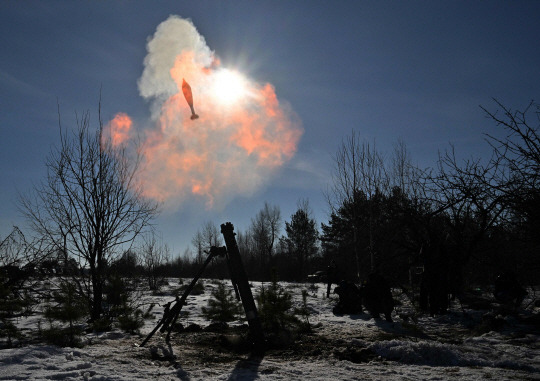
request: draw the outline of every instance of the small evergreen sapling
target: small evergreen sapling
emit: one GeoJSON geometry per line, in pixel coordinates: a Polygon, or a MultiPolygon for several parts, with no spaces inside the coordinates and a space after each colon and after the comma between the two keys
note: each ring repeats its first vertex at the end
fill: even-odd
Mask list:
{"type": "Polygon", "coordinates": [[[61,346],[68,346],[72,347],[80,345],[80,336],[83,329],[74,324],[86,315],[87,309],[85,304],[78,294],[75,285],[69,282],[62,282],[58,290],[53,292],[52,297],[53,304],[47,307],[44,314],[49,321],[50,325],[49,329],[42,331],[46,340],[61,346]],[[66,327],[59,327],[53,324],[53,321],[59,321],[69,325],[66,327]]]}
{"type": "Polygon", "coordinates": [[[143,313],[132,304],[132,291],[125,280],[117,274],[111,276],[105,288],[105,294],[108,305],[108,319],[112,322],[116,317],[119,328],[128,333],[136,333],[144,324],[143,313]]]}
{"type": "Polygon", "coordinates": [[[228,289],[223,282],[218,282],[217,287],[211,292],[211,297],[208,301],[208,308],[203,307],[202,310],[203,315],[209,320],[213,322],[222,322],[224,323],[236,320],[238,316],[242,313],[241,307],[234,296],[232,294],[232,289],[228,289]]]}
{"type": "Polygon", "coordinates": [[[312,331],[311,330],[311,325],[309,320],[309,316],[311,312],[308,306],[307,301],[308,291],[306,290],[302,290],[302,303],[301,307],[297,308],[295,308],[295,314],[300,315],[303,319],[304,320],[301,324],[300,328],[305,330],[308,332],[312,331]]]}
{"type": "Polygon", "coordinates": [[[0,338],[6,338],[6,346],[9,348],[13,346],[13,339],[19,339],[22,337],[16,326],[11,322],[10,318],[12,318],[16,312],[20,312],[22,309],[21,301],[12,292],[5,284],[2,277],[0,277],[0,338]]]}
{"type": "Polygon", "coordinates": [[[259,314],[263,327],[266,332],[278,332],[286,329],[292,326],[298,325],[299,321],[292,310],[292,295],[277,283],[277,276],[274,275],[272,282],[268,288],[262,286],[259,293],[256,298],[258,304],[259,314]]]}

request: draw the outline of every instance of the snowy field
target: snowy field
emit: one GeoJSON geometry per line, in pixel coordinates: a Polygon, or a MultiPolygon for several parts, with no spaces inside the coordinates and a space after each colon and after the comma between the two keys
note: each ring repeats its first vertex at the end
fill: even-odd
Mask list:
{"type": "MultiPolygon", "coordinates": [[[[307,302],[311,311],[309,321],[315,327],[312,334],[306,335],[287,348],[268,350],[263,357],[255,357],[234,349],[234,339],[246,330],[242,321],[232,323],[229,330],[218,332],[205,329],[209,324],[200,313],[206,305],[216,281],[202,280],[206,290],[203,294],[190,296],[180,319],[185,328],[194,323],[202,327],[202,331],[192,330],[173,334],[170,346],[166,344],[163,336],[158,332],[145,347],[137,346],[157,323],[162,311],[161,305],[174,299],[165,292],[163,296],[141,295],[140,302],[146,307],[155,302],[154,318],[148,319],[140,335],[129,335],[119,331],[84,336],[86,344],[83,348],[63,348],[40,344],[0,351],[0,380],[291,380],[540,380],[540,343],[539,308],[533,306],[518,314],[499,316],[486,310],[473,310],[454,302],[449,314],[432,318],[427,315],[416,316],[403,294],[393,294],[400,304],[393,313],[394,323],[373,319],[367,314],[336,316],[331,311],[337,300],[337,295],[325,296],[325,285],[280,283],[292,293],[296,303],[301,304],[301,290],[309,290],[307,302]]],[[[24,330],[35,330],[42,317],[37,313],[16,322],[24,330]]],[[[170,279],[168,291],[178,287],[178,281],[170,279]]],[[[257,293],[261,283],[253,282],[253,294],[257,293]]]]}

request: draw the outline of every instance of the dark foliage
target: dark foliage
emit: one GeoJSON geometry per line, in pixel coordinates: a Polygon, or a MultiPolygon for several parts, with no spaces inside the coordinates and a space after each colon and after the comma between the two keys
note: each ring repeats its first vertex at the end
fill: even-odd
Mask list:
{"type": "MultiPolygon", "coordinates": [[[[104,288],[105,299],[107,308],[103,318],[103,324],[107,319],[110,323],[109,328],[113,321],[117,321],[119,328],[130,333],[136,333],[144,324],[143,313],[133,305],[132,296],[133,291],[130,287],[128,281],[118,275],[112,275],[109,279],[104,288]]],[[[107,328],[107,323],[104,327],[107,328]]]]}
{"type": "Polygon", "coordinates": [[[366,279],[373,266],[390,275],[394,282],[405,282],[408,274],[401,270],[408,267],[411,261],[415,261],[421,246],[421,240],[425,229],[422,223],[426,213],[423,207],[418,207],[418,202],[409,199],[397,186],[388,195],[378,192],[370,197],[359,191],[353,202],[346,201],[331,217],[328,224],[322,224],[322,234],[321,239],[327,261],[335,260],[339,278],[352,280],[356,278],[353,258],[355,239],[360,263],[360,274],[362,279],[366,279]]]}
{"type": "Polygon", "coordinates": [[[291,222],[285,222],[285,228],[286,236],[281,238],[281,244],[286,251],[287,256],[291,257],[290,259],[296,271],[293,280],[298,281],[304,281],[311,270],[310,266],[310,260],[318,254],[318,233],[315,220],[310,217],[307,208],[299,208],[291,217],[291,222]]]}
{"type": "Polygon", "coordinates": [[[202,308],[203,315],[209,320],[213,322],[224,323],[236,320],[242,312],[242,309],[235,297],[232,293],[231,289],[225,287],[224,282],[218,282],[216,287],[211,294],[211,299],[208,300],[208,306],[202,308]]]}
{"type": "Polygon", "coordinates": [[[72,283],[68,282],[62,282],[58,290],[53,292],[51,303],[46,309],[44,315],[49,321],[50,327],[42,331],[42,337],[48,342],[58,345],[75,347],[81,345],[80,335],[83,331],[82,327],[76,323],[87,315],[87,307],[82,299],[78,295],[76,286],[72,283]],[[63,323],[65,325],[59,326],[54,323],[56,321],[63,323]]]}
{"type": "Polygon", "coordinates": [[[275,275],[273,280],[268,287],[262,286],[256,297],[260,319],[265,332],[278,333],[281,331],[288,330],[293,326],[298,324],[299,320],[294,314],[292,307],[292,295],[279,284],[275,275]]]}

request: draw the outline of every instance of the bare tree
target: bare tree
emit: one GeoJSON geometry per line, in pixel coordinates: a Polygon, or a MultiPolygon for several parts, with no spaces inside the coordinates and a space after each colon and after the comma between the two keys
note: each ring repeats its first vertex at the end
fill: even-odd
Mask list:
{"type": "Polygon", "coordinates": [[[429,190],[427,194],[433,209],[431,215],[435,216],[442,212],[446,213],[448,227],[451,232],[459,255],[456,259],[461,266],[468,261],[480,241],[491,227],[499,223],[507,211],[507,200],[503,178],[507,177],[506,171],[497,157],[493,157],[484,164],[480,158],[464,159],[460,163],[456,157],[454,146],[451,149],[440,155],[437,170],[428,183],[429,190]]]}
{"type": "MultiPolygon", "coordinates": [[[[326,196],[331,212],[334,213],[344,204],[356,205],[360,197],[364,196],[370,199],[377,194],[387,192],[391,183],[384,157],[373,145],[361,141],[359,136],[353,130],[350,136],[344,139],[334,158],[334,169],[331,186],[326,196]]],[[[360,275],[360,263],[358,243],[358,231],[360,227],[355,223],[358,221],[356,207],[353,207],[353,242],[358,279],[360,275]]],[[[375,251],[373,237],[373,214],[371,202],[369,206],[369,238],[369,251],[371,267],[375,267],[375,251]]]]}
{"type": "Polygon", "coordinates": [[[19,267],[27,263],[29,259],[28,256],[29,251],[28,244],[24,235],[19,228],[15,226],[11,232],[4,238],[0,242],[0,267],[2,268],[8,266],[15,266],[19,267]]]}
{"type": "Polygon", "coordinates": [[[492,112],[482,107],[488,118],[492,119],[498,127],[502,128],[505,134],[503,138],[499,138],[491,134],[487,134],[488,140],[494,151],[495,157],[504,169],[504,174],[497,184],[496,191],[504,193],[509,206],[511,220],[507,222],[513,227],[515,237],[526,245],[520,251],[529,253],[529,258],[523,262],[522,269],[532,274],[530,279],[534,279],[540,267],[537,254],[540,243],[538,232],[540,227],[540,104],[532,101],[521,110],[513,110],[494,100],[498,110],[492,112]]]}
{"type": "Polygon", "coordinates": [[[192,239],[192,244],[194,247],[196,253],[195,256],[195,264],[201,265],[204,261],[205,253],[209,251],[212,246],[222,246],[222,239],[221,234],[215,224],[210,221],[208,221],[203,224],[202,228],[198,230],[195,234],[192,239]]]}
{"type": "Polygon", "coordinates": [[[501,159],[511,172],[514,181],[519,180],[514,176],[518,176],[528,190],[537,187],[540,180],[540,135],[539,131],[540,121],[540,104],[531,101],[523,111],[518,110],[513,111],[495,100],[495,103],[499,106],[502,111],[502,115],[498,112],[491,112],[482,107],[488,117],[495,121],[497,125],[502,127],[507,133],[504,139],[497,138],[491,134],[487,134],[489,142],[494,149],[495,154],[501,159]],[[536,126],[531,123],[531,119],[538,124],[536,126]]]}
{"type": "Polygon", "coordinates": [[[50,254],[50,247],[42,240],[36,240],[32,242],[28,242],[20,229],[15,226],[11,232],[4,238],[0,240],[0,288],[11,291],[17,298],[31,290],[34,284],[32,280],[36,274],[36,270],[50,254]]]}
{"type": "Polygon", "coordinates": [[[148,283],[149,288],[152,290],[158,290],[161,282],[164,276],[160,276],[159,271],[160,267],[167,263],[170,257],[170,251],[167,245],[165,245],[158,243],[154,234],[149,235],[151,236],[146,237],[142,249],[142,260],[144,269],[148,283]]]}
{"type": "Polygon", "coordinates": [[[495,102],[502,112],[491,112],[482,107],[486,113],[496,124],[504,129],[507,134],[504,138],[497,138],[493,135],[487,134],[488,142],[492,147],[496,157],[506,170],[505,175],[500,181],[505,187],[498,187],[506,192],[512,202],[515,211],[519,211],[526,219],[532,209],[529,207],[523,208],[524,201],[530,205],[531,198],[536,200],[539,198],[537,190],[540,186],[540,135],[539,131],[540,121],[540,105],[531,101],[523,111],[513,111],[495,100],[495,102]]]}
{"type": "Polygon", "coordinates": [[[76,258],[80,266],[88,271],[83,272],[79,279],[79,288],[87,302],[92,320],[99,319],[102,314],[103,287],[108,263],[123,248],[130,245],[137,236],[147,227],[157,212],[157,205],[142,196],[142,191],[136,180],[136,175],[140,161],[138,156],[130,158],[126,147],[113,147],[110,141],[103,134],[103,125],[100,117],[97,131],[90,130],[90,115],[87,111],[81,118],[77,118],[77,129],[71,134],[60,127],[60,144],[52,150],[46,161],[47,176],[45,180],[34,187],[31,193],[21,196],[21,209],[36,233],[67,254],[76,258]]]}
{"type": "Polygon", "coordinates": [[[388,189],[390,180],[383,155],[376,149],[375,145],[361,140],[358,134],[353,130],[350,136],[343,140],[334,158],[334,169],[332,177],[332,182],[330,190],[326,194],[331,211],[334,211],[342,205],[346,201],[352,201],[359,192],[363,192],[368,198],[378,192],[383,192],[388,189]]]}
{"type": "Polygon", "coordinates": [[[390,187],[397,187],[411,200],[418,200],[423,197],[424,185],[421,178],[423,172],[416,166],[412,164],[411,157],[406,145],[400,138],[394,145],[393,154],[391,158],[391,166],[389,172],[390,187]]]}
{"type": "Polygon", "coordinates": [[[239,250],[242,258],[246,260],[250,260],[252,258],[254,250],[253,247],[253,241],[251,232],[249,230],[245,232],[238,230],[236,238],[239,250]]]}
{"type": "Polygon", "coordinates": [[[197,265],[201,265],[203,263],[204,259],[205,242],[203,234],[199,229],[195,234],[192,239],[192,245],[194,246],[195,250],[195,262],[197,265]]]}
{"type": "Polygon", "coordinates": [[[426,273],[432,273],[433,279],[444,279],[453,288],[452,293],[459,293],[464,283],[464,272],[471,259],[489,261],[490,251],[488,243],[489,236],[500,229],[508,211],[508,205],[503,178],[507,178],[507,171],[496,154],[486,160],[479,158],[458,159],[455,149],[451,144],[450,149],[440,153],[436,168],[425,170],[419,180],[422,184],[416,189],[421,191],[421,205],[417,204],[419,221],[415,224],[419,227],[418,237],[422,247],[418,256],[425,268],[426,273]]]}
{"type": "Polygon", "coordinates": [[[265,203],[264,208],[260,210],[251,222],[251,227],[250,229],[256,254],[259,258],[261,269],[269,263],[272,257],[275,248],[274,246],[281,228],[281,214],[279,206],[275,205],[273,206],[266,202],[265,203]]]}
{"type": "Polygon", "coordinates": [[[203,226],[202,232],[203,240],[205,243],[205,249],[208,250],[213,246],[222,246],[223,242],[222,237],[220,232],[214,223],[208,220],[203,226]]]}

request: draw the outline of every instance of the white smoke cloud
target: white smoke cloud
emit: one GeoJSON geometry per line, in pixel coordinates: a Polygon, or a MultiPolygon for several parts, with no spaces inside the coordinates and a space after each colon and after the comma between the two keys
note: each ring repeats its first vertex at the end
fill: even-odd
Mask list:
{"type": "MultiPolygon", "coordinates": [[[[138,82],[140,95],[151,102],[152,122],[145,128],[142,148],[143,164],[141,179],[145,194],[164,203],[164,209],[175,210],[187,201],[203,201],[206,207],[220,209],[237,196],[250,196],[269,183],[278,169],[295,154],[297,144],[302,133],[300,122],[290,107],[279,102],[273,86],[269,84],[260,84],[242,76],[242,90],[235,93],[240,97],[231,102],[231,85],[219,89],[220,82],[226,72],[191,21],[177,16],[171,16],[161,23],[147,43],[147,55],[144,60],[144,70],[138,82]],[[201,118],[190,121],[191,113],[182,92],[182,82],[184,78],[192,85],[195,108],[201,118]]],[[[121,116],[113,121],[132,126],[121,116]]],[[[111,121],[111,131],[121,131],[119,127],[111,121]]],[[[123,135],[128,136],[131,132],[122,130],[123,135]]]]}
{"type": "Polygon", "coordinates": [[[204,37],[199,34],[196,28],[189,19],[183,19],[175,15],[171,15],[168,19],[160,24],[157,28],[154,34],[147,44],[147,55],[144,60],[144,70],[138,82],[139,92],[142,97],[148,99],[152,99],[159,104],[154,107],[159,109],[159,105],[171,96],[178,92],[177,86],[170,74],[170,70],[174,65],[176,59],[182,52],[187,51],[194,52],[194,59],[196,63],[202,67],[207,67],[211,65],[214,58],[214,54],[206,44],[204,37]]]}

